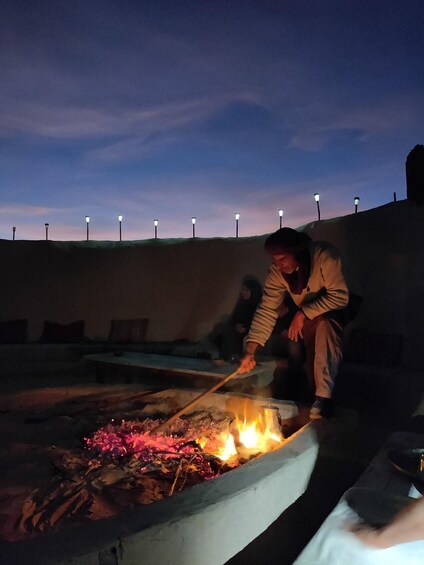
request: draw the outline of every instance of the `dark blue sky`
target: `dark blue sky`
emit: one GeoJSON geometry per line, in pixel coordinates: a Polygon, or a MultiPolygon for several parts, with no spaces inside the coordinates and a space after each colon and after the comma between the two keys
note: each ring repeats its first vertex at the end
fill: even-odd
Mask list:
{"type": "Polygon", "coordinates": [[[123,238],[140,239],[153,236],[153,218],[158,218],[161,237],[190,237],[192,215],[196,216],[198,237],[234,235],[234,212],[240,212],[240,236],[270,232],[278,227],[278,208],[284,208],[284,224],[295,227],[316,219],[315,192],[320,192],[322,219],[352,213],[354,196],[360,195],[360,211],[392,201],[395,190],[399,199],[405,198],[405,158],[414,145],[424,142],[424,2],[420,0],[264,0],[182,1],[176,0],[14,1],[2,7],[0,26],[0,238],[11,238],[11,225],[17,225],[17,239],[43,239],[45,222],[49,222],[51,239],[85,239],[85,215],[90,215],[92,239],[117,239],[118,214],[123,214],[123,238]]]}

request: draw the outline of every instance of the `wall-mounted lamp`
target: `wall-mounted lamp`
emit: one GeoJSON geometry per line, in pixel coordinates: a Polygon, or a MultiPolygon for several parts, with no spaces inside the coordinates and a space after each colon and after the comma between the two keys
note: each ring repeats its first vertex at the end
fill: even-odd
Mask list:
{"type": "Polygon", "coordinates": [[[319,193],[315,193],[314,196],[315,202],[316,200],[317,207],[318,221],[320,221],[320,207],[319,200],[320,202],[320,197],[319,193]]]}
{"type": "Polygon", "coordinates": [[[354,201],[355,213],[359,212],[358,211],[358,207],[360,199],[360,197],[356,196],[354,197],[354,201]]]}
{"type": "Polygon", "coordinates": [[[119,241],[122,241],[122,224],[123,216],[121,215],[118,216],[119,228],[119,241]]]}
{"type": "Polygon", "coordinates": [[[90,216],[86,216],[85,218],[86,224],[86,240],[89,241],[89,228],[90,216]]]}
{"type": "Polygon", "coordinates": [[[278,213],[279,215],[279,226],[281,230],[283,223],[283,216],[284,212],[283,209],[279,209],[278,213]]]}

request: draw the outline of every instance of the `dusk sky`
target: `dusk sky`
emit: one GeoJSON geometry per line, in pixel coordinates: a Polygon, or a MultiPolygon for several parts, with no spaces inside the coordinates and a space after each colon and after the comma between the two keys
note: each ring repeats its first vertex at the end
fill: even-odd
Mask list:
{"type": "Polygon", "coordinates": [[[317,219],[314,192],[320,192],[321,218],[325,219],[353,213],[353,196],[360,196],[359,210],[369,209],[406,196],[405,157],[416,144],[424,144],[424,0],[227,0],[219,1],[139,0],[57,1],[11,0],[2,3],[0,26],[0,238],[10,239],[15,225],[17,239],[44,239],[44,222],[50,222],[49,237],[55,240],[81,240],[85,238],[85,216],[89,214],[91,239],[110,240],[118,239],[118,213],[123,215],[123,239],[145,239],[153,236],[153,218],[159,218],[159,237],[191,237],[191,216],[197,216],[196,234],[200,237],[234,236],[234,212],[240,212],[240,236],[268,233],[278,228],[278,208],[284,208],[284,224],[293,228],[317,219]]]}

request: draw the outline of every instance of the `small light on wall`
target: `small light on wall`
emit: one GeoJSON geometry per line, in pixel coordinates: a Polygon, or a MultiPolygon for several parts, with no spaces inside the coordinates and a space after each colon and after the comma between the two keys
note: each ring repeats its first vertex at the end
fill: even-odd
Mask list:
{"type": "Polygon", "coordinates": [[[89,230],[90,216],[86,216],[85,218],[86,224],[86,240],[89,241],[89,230]]]}
{"type": "Polygon", "coordinates": [[[283,209],[279,209],[278,213],[279,215],[279,225],[280,229],[282,228],[283,220],[283,216],[284,212],[283,209]]]}
{"type": "Polygon", "coordinates": [[[122,215],[118,215],[119,229],[119,241],[122,241],[122,223],[123,217],[122,215]]]}
{"type": "Polygon", "coordinates": [[[235,219],[236,223],[235,228],[235,237],[238,238],[239,232],[239,225],[240,213],[235,213],[235,219]]]}
{"type": "Polygon", "coordinates": [[[320,197],[319,193],[315,193],[314,196],[315,202],[316,200],[317,207],[318,221],[320,221],[320,207],[319,200],[320,202],[320,197]]]}
{"type": "Polygon", "coordinates": [[[196,237],[195,233],[196,217],[192,217],[191,222],[192,220],[192,237],[194,238],[196,237]]]}
{"type": "Polygon", "coordinates": [[[154,238],[157,239],[158,237],[158,219],[154,219],[153,221],[154,225],[154,238]]]}
{"type": "Polygon", "coordinates": [[[358,196],[355,196],[354,199],[355,213],[357,213],[358,209],[358,207],[360,199],[358,196]]]}

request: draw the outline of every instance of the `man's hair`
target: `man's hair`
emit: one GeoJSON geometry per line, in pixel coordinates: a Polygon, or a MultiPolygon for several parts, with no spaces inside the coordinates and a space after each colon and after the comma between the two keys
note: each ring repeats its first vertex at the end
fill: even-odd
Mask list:
{"type": "Polygon", "coordinates": [[[312,240],[306,233],[297,231],[291,228],[284,227],[271,234],[266,240],[264,246],[265,250],[271,254],[284,253],[289,253],[297,256],[303,253],[308,248],[309,244],[312,240]]]}

